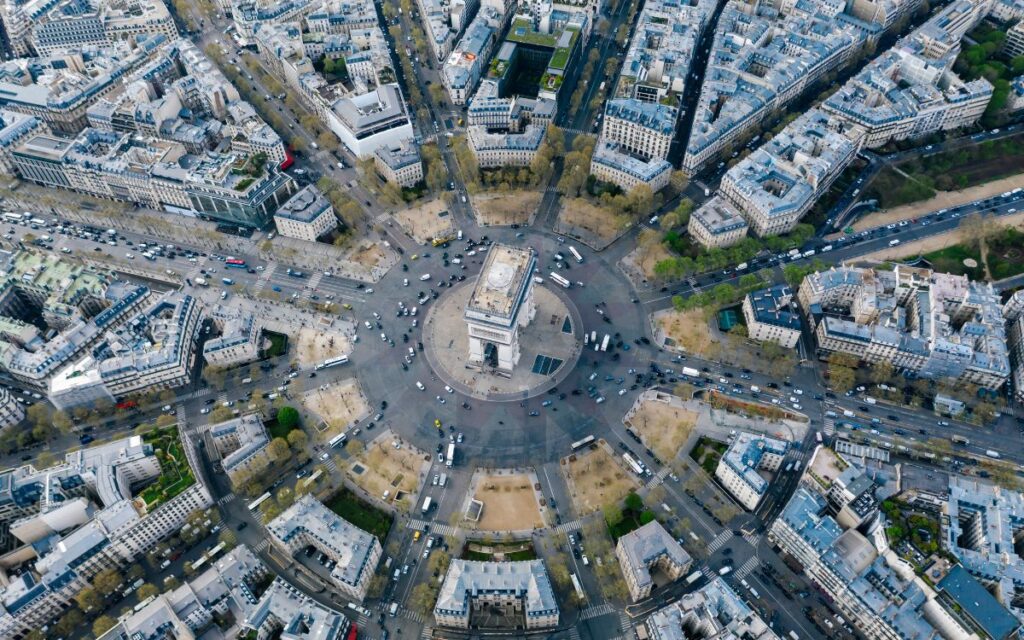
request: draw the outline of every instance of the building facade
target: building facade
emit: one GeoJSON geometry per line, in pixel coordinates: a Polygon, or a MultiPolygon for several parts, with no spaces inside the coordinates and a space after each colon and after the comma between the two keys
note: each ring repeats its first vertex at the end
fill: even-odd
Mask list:
{"type": "Polygon", "coordinates": [[[662,525],[655,520],[619,538],[615,551],[624,578],[634,603],[649,596],[654,585],[652,572],[656,569],[667,575],[670,581],[676,580],[684,575],[692,564],[692,558],[662,525]]]}
{"type": "Polygon", "coordinates": [[[778,470],[789,448],[788,442],[778,439],[741,431],[735,437],[717,465],[714,475],[736,500],[748,510],[754,511],[769,487],[769,482],[758,471],[765,471],[771,473],[778,470]]]}
{"type": "Polygon", "coordinates": [[[438,626],[467,629],[471,628],[473,615],[494,608],[501,609],[505,616],[522,620],[522,627],[527,631],[557,626],[559,621],[559,608],[548,576],[542,560],[504,562],[484,562],[455,559],[450,563],[434,608],[434,620],[438,626]]]}

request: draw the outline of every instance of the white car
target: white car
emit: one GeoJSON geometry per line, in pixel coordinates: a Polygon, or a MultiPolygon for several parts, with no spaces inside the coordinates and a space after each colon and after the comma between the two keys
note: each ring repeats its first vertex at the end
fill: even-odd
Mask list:
{"type": "Polygon", "coordinates": [[[415,383],[417,388],[421,391],[423,391],[425,390],[425,386],[419,381],[418,381],[415,383]]]}
{"type": "Polygon", "coordinates": [[[201,414],[208,414],[210,411],[211,410],[207,407],[205,407],[201,409],[201,414]]]}
{"type": "Polygon", "coordinates": [[[454,391],[450,386],[446,385],[445,385],[444,389],[448,394],[454,393],[454,391]]]}
{"type": "Polygon", "coordinates": [[[372,329],[373,327],[373,326],[369,321],[365,321],[364,324],[367,329],[372,329]]]}
{"type": "Polygon", "coordinates": [[[446,404],[446,400],[440,396],[439,395],[435,398],[439,401],[439,403],[443,405],[446,404]]]}

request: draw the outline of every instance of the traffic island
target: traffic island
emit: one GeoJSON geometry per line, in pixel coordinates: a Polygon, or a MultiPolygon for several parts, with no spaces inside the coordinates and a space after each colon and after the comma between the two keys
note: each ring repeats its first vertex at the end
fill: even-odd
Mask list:
{"type": "Polygon", "coordinates": [[[608,505],[619,503],[625,496],[639,488],[640,484],[634,474],[626,470],[617,462],[614,452],[603,439],[588,449],[561,459],[561,467],[566,479],[575,512],[579,517],[603,509],[608,505]]]}
{"type": "Polygon", "coordinates": [[[646,391],[639,396],[623,419],[623,423],[641,439],[642,443],[664,461],[670,461],[674,459],[696,426],[699,416],[697,412],[685,407],[683,400],[675,396],[654,391],[646,391]]]}
{"type": "Polygon", "coordinates": [[[476,515],[474,528],[483,531],[493,531],[502,533],[527,532],[543,527],[542,511],[546,508],[540,503],[544,500],[539,489],[539,481],[534,471],[507,470],[485,471],[477,470],[472,477],[469,494],[471,498],[464,513],[476,515]]]}
{"type": "Polygon", "coordinates": [[[395,501],[396,506],[403,504],[410,509],[418,494],[421,482],[429,468],[430,455],[413,447],[388,430],[382,433],[363,449],[351,446],[347,450],[351,456],[351,462],[345,470],[348,477],[371,496],[389,503],[395,501]]]}

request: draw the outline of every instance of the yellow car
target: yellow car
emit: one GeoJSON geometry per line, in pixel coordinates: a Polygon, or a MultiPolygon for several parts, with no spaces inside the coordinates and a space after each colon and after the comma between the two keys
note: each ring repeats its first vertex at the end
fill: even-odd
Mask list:
{"type": "Polygon", "coordinates": [[[411,260],[416,260],[419,258],[418,254],[414,254],[411,256],[411,260]]]}
{"type": "Polygon", "coordinates": [[[440,420],[439,419],[435,419],[434,422],[434,426],[439,429],[443,428],[442,427],[442,424],[440,420]]]}
{"type": "Polygon", "coordinates": [[[418,530],[414,532],[414,541],[418,541],[421,535],[421,532],[418,530]]]}

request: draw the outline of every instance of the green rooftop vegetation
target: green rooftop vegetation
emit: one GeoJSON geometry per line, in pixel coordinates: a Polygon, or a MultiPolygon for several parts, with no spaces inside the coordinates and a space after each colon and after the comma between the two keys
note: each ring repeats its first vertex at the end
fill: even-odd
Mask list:
{"type": "Polygon", "coordinates": [[[491,62],[489,70],[489,76],[495,78],[500,78],[505,74],[509,67],[509,62],[495,58],[491,62]]]}
{"type": "Polygon", "coordinates": [[[151,431],[143,435],[144,443],[151,445],[161,466],[161,475],[137,496],[145,504],[146,512],[151,512],[165,502],[174,498],[195,483],[195,477],[186,457],[176,425],[151,431]]]}
{"type": "Polygon", "coordinates": [[[561,86],[565,78],[560,74],[550,73],[545,73],[541,80],[540,88],[543,90],[557,91],[561,86]]]}
{"type": "Polygon", "coordinates": [[[554,48],[557,42],[555,36],[537,32],[529,21],[525,20],[516,20],[513,24],[508,33],[507,40],[509,41],[545,47],[554,48]]]}

